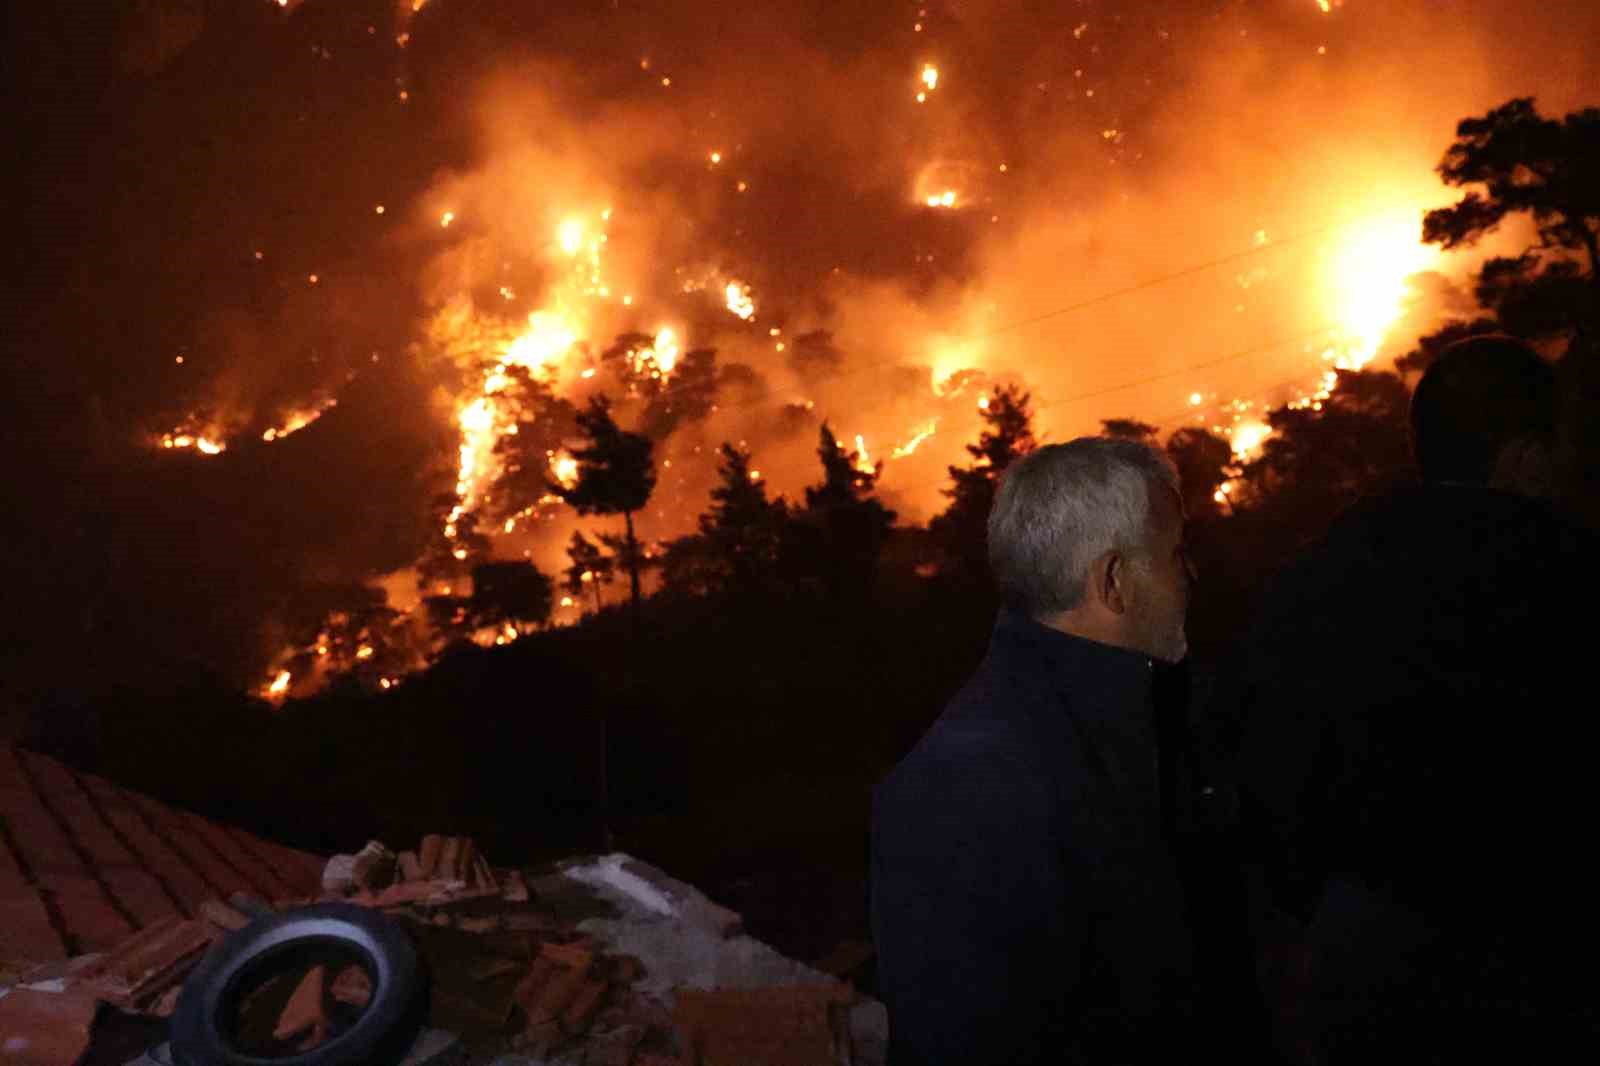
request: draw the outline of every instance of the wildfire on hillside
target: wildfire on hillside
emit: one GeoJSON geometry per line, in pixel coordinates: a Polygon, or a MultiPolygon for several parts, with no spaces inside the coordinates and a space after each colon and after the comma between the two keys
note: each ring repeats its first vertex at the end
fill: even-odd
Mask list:
{"type": "MultiPolygon", "coordinates": [[[[659,483],[639,521],[652,545],[689,531],[706,500],[723,440],[749,449],[770,492],[794,499],[815,479],[816,428],[824,422],[905,521],[923,522],[940,508],[946,469],[976,437],[991,387],[1016,382],[1032,392],[1040,439],[1067,439],[1114,415],[1214,431],[1246,462],[1271,435],[1266,413],[1283,403],[1320,410],[1342,370],[1363,369],[1397,353],[1417,274],[1450,269],[1439,249],[1420,243],[1420,215],[1447,195],[1423,166],[1397,162],[1376,143],[1300,161],[1285,140],[1302,132],[1291,105],[1251,98],[1234,67],[1259,60],[1252,43],[1190,62],[1230,105],[1191,141],[1160,125],[1170,118],[1112,53],[1128,50],[1127,67],[1180,46],[1173,15],[1139,23],[1093,5],[1049,38],[1062,57],[1033,56],[1015,72],[993,62],[1021,44],[972,44],[979,31],[934,8],[912,8],[899,42],[866,62],[830,70],[758,19],[782,63],[725,48],[709,71],[649,20],[619,28],[611,51],[483,73],[470,90],[475,151],[407,199],[377,178],[350,200],[394,245],[427,249],[413,283],[423,309],[405,355],[433,387],[434,409],[417,415],[449,424],[448,496],[435,525],[459,571],[406,571],[393,583],[417,589],[402,629],[420,620],[426,601],[464,600],[474,563],[526,559],[559,574],[570,536],[612,531],[606,519],[579,516],[563,500],[579,474],[574,414],[604,396],[624,426],[652,436],[659,483]],[[816,79],[813,95],[797,94],[777,71],[816,79]]],[[[236,388],[226,403],[199,396],[189,418],[163,420],[154,445],[225,465],[244,452],[343,417],[347,405],[321,381],[298,402],[259,412],[236,388]]],[[[400,102],[414,114],[427,89],[407,73],[454,14],[448,1],[401,0],[391,27],[400,102]]],[[[1302,8],[1294,99],[1335,100],[1322,85],[1325,41],[1363,15],[1354,1],[1316,0],[1302,8]]],[[[273,698],[308,690],[338,649],[322,656],[303,646],[273,662],[261,689],[273,698]]],[[[344,284],[337,270],[310,263],[292,274],[295,290],[323,294],[344,284]]],[[[391,684],[409,665],[379,651],[350,661],[391,684]]],[[[571,623],[594,603],[556,593],[553,619],[571,623]]],[[[506,644],[523,632],[496,622],[473,632],[479,644],[506,644]]],[[[1325,115],[1360,130],[1371,113],[1328,103],[1325,115]]],[[[1239,40],[1205,24],[1213,44],[1239,40]]],[[[290,19],[317,0],[283,4],[290,19]]]]}

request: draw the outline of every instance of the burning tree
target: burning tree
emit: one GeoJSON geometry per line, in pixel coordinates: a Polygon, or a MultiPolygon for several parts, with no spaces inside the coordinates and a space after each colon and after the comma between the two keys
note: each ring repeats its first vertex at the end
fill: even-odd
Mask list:
{"type": "Polygon", "coordinates": [[[641,597],[640,577],[641,557],[632,515],[646,504],[655,486],[656,476],[652,459],[653,446],[648,437],[622,430],[611,416],[609,402],[602,394],[593,397],[587,409],[576,416],[576,421],[587,442],[573,451],[577,473],[570,487],[552,482],[548,487],[583,515],[623,515],[625,523],[624,551],[621,557],[629,572],[632,608],[637,619],[641,597]]]}
{"type": "Polygon", "coordinates": [[[702,595],[716,593],[751,594],[774,585],[788,508],[782,499],[769,500],[759,471],[750,468],[750,454],[724,442],[720,450],[720,482],[712,491],[710,509],[699,517],[699,533],[673,541],[664,559],[664,584],[669,592],[702,595]]]}
{"type": "Polygon", "coordinates": [[[474,567],[488,559],[491,547],[489,537],[478,529],[477,512],[460,510],[457,506],[458,500],[453,494],[441,494],[432,501],[433,521],[430,526],[435,530],[416,563],[419,590],[425,597],[440,594],[448,597],[453,594],[454,586],[467,578],[474,567]]]}
{"type": "Polygon", "coordinates": [[[1227,440],[1202,428],[1184,427],[1173,432],[1167,440],[1166,451],[1178,471],[1185,515],[1190,522],[1215,517],[1222,509],[1217,494],[1232,469],[1233,449],[1227,440]]]}
{"type": "Polygon", "coordinates": [[[553,601],[553,585],[551,579],[530,563],[523,561],[483,563],[472,571],[473,588],[470,604],[471,623],[475,629],[494,628],[504,630],[506,639],[523,634],[527,628],[542,626],[548,621],[553,601]]]}
{"type": "Polygon", "coordinates": [[[268,697],[277,699],[288,693],[291,682],[298,688],[308,679],[350,678],[367,688],[389,687],[395,679],[415,668],[422,661],[408,617],[388,605],[384,590],[363,585],[335,585],[309,591],[301,605],[302,616],[291,631],[288,645],[270,670],[273,680],[267,691],[268,697]]]}
{"type": "Polygon", "coordinates": [[[930,532],[966,576],[981,579],[987,572],[986,549],[986,525],[999,478],[1011,463],[1036,448],[1029,408],[1030,396],[1016,385],[1000,386],[978,403],[985,426],[977,443],[965,446],[974,461],[970,467],[949,467],[952,486],[944,492],[951,502],[948,508],[930,522],[930,532]]]}
{"type": "Polygon", "coordinates": [[[1409,392],[1397,374],[1372,371],[1340,371],[1336,387],[1317,411],[1307,406],[1283,406],[1268,415],[1273,434],[1264,441],[1259,457],[1243,464],[1237,501],[1245,508],[1276,518],[1293,515],[1293,525],[1310,537],[1321,533],[1339,513],[1363,496],[1381,490],[1410,473],[1411,459],[1408,422],[1409,392]]]}
{"type": "Polygon", "coordinates": [[[550,496],[550,477],[552,460],[578,428],[578,412],[570,402],[555,395],[549,383],[535,376],[524,367],[512,367],[506,372],[510,382],[499,395],[520,414],[511,431],[502,435],[495,443],[494,452],[501,464],[500,473],[494,483],[493,496],[499,518],[511,518],[529,512],[550,496]]]}
{"type": "Polygon", "coordinates": [[[581,597],[586,590],[592,592],[596,613],[602,609],[601,586],[614,580],[615,559],[602,551],[600,547],[587,539],[581,532],[575,531],[567,549],[570,564],[565,571],[567,591],[576,597],[581,597]]]}
{"type": "Polygon", "coordinates": [[[882,467],[868,464],[858,451],[847,452],[841,447],[827,422],[820,427],[818,455],[823,467],[823,482],[805,489],[805,506],[796,513],[790,526],[789,551],[805,574],[820,576],[827,594],[834,598],[859,596],[870,588],[873,572],[896,515],[872,496],[882,467]]]}

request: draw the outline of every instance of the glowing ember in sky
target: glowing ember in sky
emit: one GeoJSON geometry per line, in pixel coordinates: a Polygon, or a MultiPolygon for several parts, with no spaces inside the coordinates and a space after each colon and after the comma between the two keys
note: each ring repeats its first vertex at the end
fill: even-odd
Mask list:
{"type": "Polygon", "coordinates": [[[930,64],[923,66],[921,74],[921,81],[929,91],[934,90],[937,86],[939,78],[939,73],[936,67],[930,64]]]}
{"type": "Polygon", "coordinates": [[[282,697],[286,692],[292,679],[292,673],[287,670],[281,670],[267,688],[268,695],[275,698],[282,697]]]}
{"type": "Polygon", "coordinates": [[[447,228],[452,224],[456,217],[454,211],[446,210],[441,217],[441,226],[447,228]]]}

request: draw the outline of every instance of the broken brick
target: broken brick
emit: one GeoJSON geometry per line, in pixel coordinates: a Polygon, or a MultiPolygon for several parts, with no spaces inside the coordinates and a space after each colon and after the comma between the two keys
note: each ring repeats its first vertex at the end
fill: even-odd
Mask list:
{"type": "Polygon", "coordinates": [[[315,1044],[325,1037],[330,1024],[323,1007],[326,976],[325,968],[319,965],[310,969],[300,981],[281,1012],[273,1032],[274,1039],[285,1041],[307,1036],[309,1043],[315,1044]]]}
{"type": "Polygon", "coordinates": [[[346,967],[338,973],[328,988],[328,994],[336,1001],[358,1008],[364,1008],[370,1003],[372,992],[372,980],[364,969],[356,964],[346,967]]]}
{"type": "Polygon", "coordinates": [[[527,902],[530,898],[528,887],[520,871],[512,870],[507,873],[504,879],[501,890],[502,898],[508,902],[527,902]]]}
{"type": "Polygon", "coordinates": [[[73,1066],[88,1049],[94,1021],[100,1005],[92,993],[80,989],[57,993],[14,988],[0,1000],[0,1061],[28,1066],[73,1066]]]}
{"type": "Polygon", "coordinates": [[[419,858],[420,878],[430,878],[434,877],[443,848],[444,838],[436,834],[428,834],[421,841],[419,858]]]}
{"type": "Polygon", "coordinates": [[[567,967],[581,971],[587,971],[593,963],[594,955],[591,940],[581,939],[566,943],[548,942],[541,943],[540,952],[542,957],[550,959],[567,967]]]}
{"type": "Polygon", "coordinates": [[[233,907],[214,898],[203,901],[199,908],[200,916],[221,930],[234,931],[241,929],[250,924],[251,919],[233,907]]]}
{"type": "Polygon", "coordinates": [[[562,1015],[562,1025],[567,1032],[576,1034],[585,1032],[605,999],[608,989],[607,982],[585,979],[562,1015]]]}
{"type": "Polygon", "coordinates": [[[522,963],[509,959],[491,959],[474,967],[469,975],[474,981],[485,982],[522,971],[524,967],[522,963]]]}
{"type": "Polygon", "coordinates": [[[117,1006],[136,1007],[157,996],[183,977],[218,935],[205,921],[171,919],[152,925],[126,939],[81,975],[83,983],[117,1006]]]}
{"type": "Polygon", "coordinates": [[[541,958],[534,961],[526,976],[519,982],[514,992],[514,998],[531,1017],[545,985],[560,972],[560,967],[547,959],[541,958]]]}
{"type": "Polygon", "coordinates": [[[459,871],[459,864],[464,837],[450,837],[446,838],[440,851],[437,864],[432,874],[435,879],[444,880],[462,880],[459,871]]]}

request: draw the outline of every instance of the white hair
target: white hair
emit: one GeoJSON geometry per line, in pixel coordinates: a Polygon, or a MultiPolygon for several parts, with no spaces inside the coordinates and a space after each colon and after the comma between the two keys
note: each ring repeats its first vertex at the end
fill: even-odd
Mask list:
{"type": "Polygon", "coordinates": [[[989,560],[996,582],[1008,606],[1034,617],[1069,610],[1084,600],[1090,564],[1108,551],[1121,551],[1136,559],[1148,554],[1151,536],[1151,491],[1153,487],[1180,488],[1177,471],[1165,453],[1146,443],[1124,438],[1084,437],[1062,444],[1045,446],[1014,463],[1004,475],[987,523],[989,560]]]}

